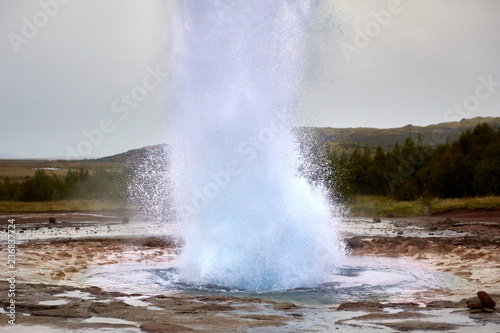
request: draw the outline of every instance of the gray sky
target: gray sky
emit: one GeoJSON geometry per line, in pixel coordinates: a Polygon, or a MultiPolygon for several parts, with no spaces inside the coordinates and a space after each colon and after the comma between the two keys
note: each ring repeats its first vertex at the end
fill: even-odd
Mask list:
{"type": "MultiPolygon", "coordinates": [[[[0,153],[23,157],[105,156],[163,141],[169,128],[166,50],[170,36],[168,26],[170,1],[124,0],[20,1],[0,0],[0,153]]],[[[423,125],[479,116],[500,116],[500,0],[455,0],[371,1],[331,0],[324,4],[317,26],[312,27],[307,71],[308,79],[303,90],[301,108],[305,116],[302,125],[338,127],[398,127],[408,124],[423,125]],[[465,108],[452,108],[465,103],[465,108]]]]}

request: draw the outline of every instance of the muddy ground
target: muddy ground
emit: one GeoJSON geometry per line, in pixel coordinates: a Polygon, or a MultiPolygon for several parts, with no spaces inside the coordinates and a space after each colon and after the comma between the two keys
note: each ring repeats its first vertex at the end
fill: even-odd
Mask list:
{"type": "Polygon", "coordinates": [[[86,283],[82,276],[93,267],[134,263],[159,263],[171,261],[181,251],[182,243],[175,239],[154,237],[154,231],[139,233],[135,231],[133,222],[124,224],[120,216],[111,212],[95,217],[91,223],[87,223],[88,217],[77,214],[20,214],[1,216],[2,245],[5,261],[7,257],[8,218],[15,218],[17,237],[15,271],[15,283],[8,282],[9,273],[5,272],[1,282],[3,310],[0,314],[0,332],[68,332],[179,332],[190,331],[213,332],[290,332],[299,331],[322,332],[336,331],[345,332],[443,331],[456,332],[500,332],[500,314],[497,308],[468,310],[466,299],[475,297],[477,291],[485,290],[500,303],[500,211],[467,212],[457,211],[438,216],[403,218],[382,218],[380,223],[369,218],[345,220],[342,232],[350,256],[364,256],[409,258],[423,263],[432,270],[453,274],[470,282],[469,287],[455,291],[431,290],[421,292],[412,298],[394,302],[380,302],[376,300],[354,299],[350,302],[321,307],[273,301],[256,297],[238,297],[214,295],[196,295],[177,292],[150,294],[111,291],[86,283]],[[15,300],[15,326],[8,315],[12,299],[15,300]],[[128,229],[132,235],[124,236],[115,230],[128,229]],[[56,223],[48,223],[48,217],[55,217],[56,223]],[[8,296],[14,284],[15,297],[8,296]]]}

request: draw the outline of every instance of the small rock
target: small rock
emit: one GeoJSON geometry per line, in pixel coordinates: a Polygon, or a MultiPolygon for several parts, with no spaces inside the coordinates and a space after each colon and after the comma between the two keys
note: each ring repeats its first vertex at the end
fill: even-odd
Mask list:
{"type": "Polygon", "coordinates": [[[386,215],[386,218],[394,218],[394,215],[391,213],[390,213],[386,215]]]}
{"type": "Polygon", "coordinates": [[[397,235],[402,235],[405,233],[401,230],[397,232],[397,235]]]}
{"type": "Polygon", "coordinates": [[[377,217],[374,217],[373,220],[374,223],[380,223],[381,221],[381,219],[377,217]]]}
{"type": "Polygon", "coordinates": [[[349,238],[345,240],[347,244],[347,246],[351,248],[352,249],[358,248],[362,248],[365,245],[363,241],[358,238],[356,238],[352,237],[354,238],[349,238]]]}
{"type": "Polygon", "coordinates": [[[122,223],[128,223],[129,221],[130,220],[126,217],[125,216],[122,220],[122,223]]]}
{"type": "Polygon", "coordinates": [[[466,306],[471,309],[481,309],[485,306],[483,304],[480,300],[473,300],[475,301],[471,301],[467,302],[466,306]]]}
{"type": "Polygon", "coordinates": [[[482,309],[484,310],[483,311],[490,313],[493,313],[494,311],[494,309],[486,307],[482,309]]]}
{"type": "Polygon", "coordinates": [[[483,312],[483,309],[472,309],[468,312],[471,313],[479,313],[483,312]]]}
{"type": "Polygon", "coordinates": [[[477,295],[484,307],[493,309],[496,305],[496,303],[491,297],[489,294],[483,291],[479,291],[477,294],[477,295]]]}
{"type": "Polygon", "coordinates": [[[50,217],[49,219],[49,223],[56,223],[56,219],[54,217],[50,217]]]}

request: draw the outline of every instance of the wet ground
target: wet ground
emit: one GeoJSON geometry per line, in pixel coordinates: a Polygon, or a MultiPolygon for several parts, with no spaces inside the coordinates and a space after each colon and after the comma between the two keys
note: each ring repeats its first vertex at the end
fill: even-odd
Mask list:
{"type": "MultiPolygon", "coordinates": [[[[442,216],[403,218],[382,218],[380,223],[370,218],[345,219],[341,224],[349,254],[348,259],[326,284],[314,289],[262,294],[247,294],[243,291],[219,289],[213,286],[197,289],[175,284],[175,268],[171,264],[183,245],[173,237],[158,237],[166,228],[135,221],[124,223],[119,214],[109,212],[101,214],[85,213],[16,214],[0,216],[4,254],[7,262],[8,219],[14,218],[16,231],[15,297],[2,293],[3,309],[0,314],[0,331],[5,332],[181,332],[185,331],[220,332],[328,332],[332,331],[349,332],[441,331],[458,332],[500,332],[500,312],[470,311],[465,305],[465,299],[474,297],[477,291],[485,290],[499,303],[500,297],[500,230],[497,212],[474,214],[467,212],[451,212],[442,216]],[[15,299],[15,326],[8,323],[9,304],[15,299]],[[48,222],[54,216],[55,222],[48,222]]],[[[12,280],[7,282],[8,274],[4,273],[1,290],[10,290],[12,280]]],[[[175,226],[171,226],[166,234],[176,234],[175,226]]]]}

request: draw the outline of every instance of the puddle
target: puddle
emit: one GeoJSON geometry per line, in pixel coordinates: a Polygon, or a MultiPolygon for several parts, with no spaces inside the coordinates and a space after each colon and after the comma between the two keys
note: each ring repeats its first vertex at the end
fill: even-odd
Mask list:
{"type": "Polygon", "coordinates": [[[111,324],[115,324],[132,325],[137,327],[141,326],[136,322],[130,321],[114,318],[100,317],[93,317],[82,320],[82,322],[87,323],[94,323],[111,324]]]}
{"type": "Polygon", "coordinates": [[[38,302],[38,304],[43,305],[54,306],[67,304],[69,302],[66,300],[49,300],[47,301],[42,301],[38,302]]]}
{"type": "Polygon", "coordinates": [[[87,300],[91,300],[96,298],[89,293],[87,292],[82,292],[79,290],[74,290],[72,291],[67,291],[63,293],[54,295],[54,297],[62,297],[77,298],[87,300]]]}

